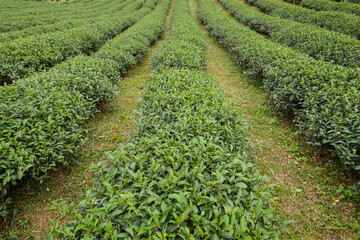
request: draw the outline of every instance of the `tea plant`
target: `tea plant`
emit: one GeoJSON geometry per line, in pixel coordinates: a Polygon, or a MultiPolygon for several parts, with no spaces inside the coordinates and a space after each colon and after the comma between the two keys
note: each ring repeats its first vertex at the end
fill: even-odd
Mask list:
{"type": "MultiPolygon", "coordinates": [[[[107,4],[101,8],[100,6],[92,9],[84,9],[85,13],[81,14],[77,12],[80,9],[76,8],[77,15],[76,13],[75,16],[66,16],[66,20],[58,21],[52,24],[40,25],[33,26],[24,28],[24,29],[0,33],[0,41],[10,41],[22,37],[26,37],[32,35],[38,35],[40,34],[54,32],[77,27],[91,23],[104,20],[104,19],[109,17],[109,13],[110,9],[115,13],[122,10],[126,6],[130,3],[126,1],[120,3],[114,0],[112,5],[107,4]]],[[[28,19],[24,19],[22,16],[21,20],[25,23],[29,23],[28,19]]],[[[5,18],[0,12],[0,17],[5,18]]],[[[26,16],[27,13],[22,13],[26,16]]]]}
{"type": "Polygon", "coordinates": [[[248,3],[256,6],[266,13],[273,16],[277,16],[281,18],[290,19],[294,21],[310,24],[325,28],[334,31],[346,34],[351,35],[359,39],[360,37],[360,17],[340,12],[328,11],[317,11],[300,7],[289,3],[272,0],[244,0],[248,3]]]}
{"type": "Polygon", "coordinates": [[[114,85],[119,76],[135,65],[147,52],[151,43],[157,39],[163,31],[164,26],[164,15],[168,8],[166,1],[136,24],[108,43],[94,56],[78,56],[62,63],[48,72],[40,73],[31,77],[17,81],[12,85],[0,87],[0,123],[2,131],[0,138],[0,156],[1,160],[0,171],[0,182],[1,200],[0,217],[6,217],[8,213],[8,205],[11,201],[7,198],[8,190],[19,183],[22,179],[30,177],[41,181],[50,169],[54,169],[60,164],[64,165],[71,161],[71,156],[78,150],[83,137],[82,123],[90,117],[95,110],[97,103],[112,102],[116,92],[114,85]],[[132,58],[126,56],[137,56],[132,58]]]}
{"type": "Polygon", "coordinates": [[[295,115],[295,122],[308,137],[310,143],[327,148],[348,168],[360,170],[360,158],[358,154],[360,147],[360,139],[359,88],[360,68],[349,69],[321,61],[316,61],[308,56],[276,43],[240,24],[220,14],[211,3],[204,0],[199,0],[198,16],[213,36],[229,49],[237,63],[247,67],[246,73],[263,84],[264,89],[270,93],[269,100],[272,106],[276,110],[295,115]]]}
{"type": "Polygon", "coordinates": [[[270,16],[260,12],[255,12],[245,5],[235,0],[218,0],[239,22],[260,33],[265,34],[275,41],[296,49],[308,54],[316,59],[332,62],[340,65],[354,67],[360,67],[360,41],[353,37],[348,35],[334,32],[312,25],[298,23],[287,19],[283,19],[276,17],[270,16]]]}
{"type": "Polygon", "coordinates": [[[0,25],[0,32],[7,33],[28,28],[33,26],[50,25],[64,20],[73,19],[78,19],[85,16],[90,17],[93,12],[96,16],[100,10],[109,10],[109,7],[115,7],[124,1],[95,1],[91,4],[87,4],[84,2],[79,2],[71,1],[71,4],[61,3],[63,4],[50,4],[47,2],[43,2],[32,8],[26,5],[25,1],[11,1],[9,8],[6,8],[5,4],[5,0],[3,0],[0,12],[0,16],[1,20],[0,25]]]}
{"type": "MultiPolygon", "coordinates": [[[[272,199],[265,183],[268,178],[260,176],[250,160],[248,141],[245,134],[246,127],[241,114],[231,107],[210,76],[198,70],[203,68],[202,64],[193,65],[191,60],[183,64],[164,67],[168,59],[153,57],[152,67],[158,71],[150,76],[139,109],[138,132],[130,142],[120,146],[119,150],[107,155],[112,165],[99,164],[94,170],[94,182],[96,187],[88,192],[86,198],[77,205],[64,206],[66,213],[72,216],[72,221],[63,227],[54,221],[48,239],[93,239],[97,238],[118,239],[278,239],[280,227],[279,221],[272,213],[274,209],[270,206],[272,199]]],[[[198,28],[188,22],[190,14],[186,0],[177,0],[175,4],[168,41],[172,41],[171,33],[178,33],[187,40],[188,46],[186,55],[197,54],[193,52],[203,40],[198,28]],[[190,31],[182,31],[189,24],[190,31]]],[[[159,48],[162,54],[168,48],[159,48]]],[[[202,48],[204,54],[207,48],[202,48]]]]}
{"type": "Polygon", "coordinates": [[[292,2],[296,4],[298,4],[304,7],[319,11],[336,11],[343,12],[351,14],[360,15],[360,5],[354,3],[342,2],[334,2],[326,0],[285,0],[288,2],[292,2]]]}
{"type": "Polygon", "coordinates": [[[97,238],[120,239],[265,239],[277,239],[279,227],[269,204],[271,200],[269,193],[261,184],[266,178],[260,176],[251,163],[247,152],[248,146],[244,132],[245,128],[241,115],[229,106],[209,75],[195,71],[171,69],[151,76],[140,109],[140,118],[138,124],[138,133],[133,140],[108,156],[112,166],[96,168],[95,179],[96,188],[88,192],[87,197],[77,206],[66,207],[67,214],[73,215],[73,220],[62,229],[57,222],[53,225],[49,239],[97,238]]]}
{"type": "Polygon", "coordinates": [[[174,7],[174,12],[171,18],[171,24],[169,33],[168,33],[166,42],[157,52],[152,55],[151,68],[154,70],[159,71],[169,68],[204,69],[206,66],[206,43],[199,28],[195,22],[188,8],[186,2],[180,1],[174,7]],[[182,24],[179,24],[180,20],[182,24]]]}
{"type": "Polygon", "coordinates": [[[66,30],[59,32],[45,34],[18,39],[11,42],[6,42],[0,43],[0,84],[9,83],[13,81],[32,74],[37,71],[47,69],[73,55],[84,54],[89,54],[104,44],[107,40],[112,38],[136,22],[152,10],[146,7],[135,11],[143,5],[141,0],[138,0],[127,6],[120,12],[118,17],[108,19],[76,28],[66,30]]]}

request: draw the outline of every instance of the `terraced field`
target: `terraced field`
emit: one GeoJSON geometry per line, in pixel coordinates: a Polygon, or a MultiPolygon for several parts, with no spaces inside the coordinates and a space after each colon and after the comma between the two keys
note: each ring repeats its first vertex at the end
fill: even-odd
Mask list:
{"type": "Polygon", "coordinates": [[[360,193],[360,87],[360,53],[358,4],[325,0],[282,1],[271,0],[76,0],[61,2],[0,0],[0,236],[6,239],[360,239],[359,209],[360,193]]]}

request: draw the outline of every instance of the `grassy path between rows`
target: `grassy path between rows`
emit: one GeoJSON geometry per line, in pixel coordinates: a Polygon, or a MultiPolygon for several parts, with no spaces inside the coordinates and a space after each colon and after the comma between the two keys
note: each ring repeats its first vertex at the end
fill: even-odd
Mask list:
{"type": "MultiPolygon", "coordinates": [[[[275,204],[278,214],[287,220],[295,220],[288,227],[290,235],[285,235],[283,239],[356,239],[360,237],[360,226],[357,220],[359,216],[353,202],[344,200],[342,193],[337,193],[339,184],[344,183],[349,184],[349,177],[340,171],[336,171],[336,166],[330,167],[324,164],[330,159],[327,155],[320,151],[310,147],[302,137],[296,134],[296,128],[289,120],[283,119],[273,113],[271,109],[267,104],[267,95],[257,84],[251,83],[241,69],[232,60],[230,55],[204,28],[202,24],[198,22],[208,43],[208,72],[219,80],[219,85],[224,91],[227,98],[240,110],[244,112],[246,120],[249,126],[248,135],[254,142],[257,150],[253,151],[257,157],[256,164],[262,173],[270,176],[273,183],[279,185],[275,189],[275,193],[278,199],[275,204]]],[[[214,0],[213,1],[218,10],[230,17],[222,6],[214,0]]],[[[188,0],[195,17],[196,9],[196,0],[188,0]]]]}
{"type": "MultiPolygon", "coordinates": [[[[56,209],[52,209],[53,202],[65,202],[66,204],[75,203],[84,199],[86,191],[92,187],[91,172],[89,172],[91,166],[105,160],[106,152],[113,151],[117,149],[120,143],[127,141],[134,131],[136,126],[134,121],[136,117],[135,110],[140,100],[142,88],[144,87],[150,73],[150,57],[166,39],[164,34],[159,40],[154,43],[149,52],[136,68],[132,70],[120,80],[117,86],[119,91],[117,98],[110,106],[104,106],[104,110],[96,115],[85,127],[88,131],[87,136],[90,140],[85,143],[78,159],[79,165],[64,168],[50,174],[50,177],[41,184],[33,182],[16,191],[18,191],[12,198],[17,198],[15,206],[22,206],[13,226],[9,222],[7,225],[1,226],[0,239],[45,239],[47,234],[47,230],[51,227],[50,218],[66,223],[68,219],[56,209]]],[[[166,20],[166,33],[169,27],[172,6],[170,12],[166,20]]]]}

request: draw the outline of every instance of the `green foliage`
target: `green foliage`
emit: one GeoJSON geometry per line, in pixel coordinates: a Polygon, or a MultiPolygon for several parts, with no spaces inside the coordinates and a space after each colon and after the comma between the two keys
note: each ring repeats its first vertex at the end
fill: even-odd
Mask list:
{"type": "Polygon", "coordinates": [[[1,22],[0,23],[0,32],[9,33],[12,31],[22,30],[34,26],[42,26],[54,24],[69,19],[78,19],[86,17],[96,16],[99,14],[107,12],[109,15],[109,8],[117,9],[117,6],[122,5],[124,1],[112,1],[108,0],[102,1],[93,1],[90,3],[76,1],[72,1],[71,4],[50,4],[46,2],[39,4],[33,4],[33,7],[28,7],[25,1],[11,1],[7,9],[6,6],[6,0],[2,0],[2,7],[0,11],[1,22]]]}
{"type": "MultiPolygon", "coordinates": [[[[188,64],[168,66],[163,71],[164,62],[154,56],[152,66],[159,71],[150,77],[139,110],[138,130],[136,136],[129,142],[107,156],[111,163],[111,167],[100,164],[94,168],[94,182],[96,187],[88,192],[86,198],[77,205],[64,206],[65,212],[73,217],[72,221],[62,228],[54,221],[48,239],[94,239],[99,238],[118,239],[278,239],[280,227],[272,213],[274,209],[269,204],[273,200],[263,183],[268,178],[260,176],[252,164],[248,155],[249,145],[245,133],[246,127],[241,115],[231,107],[210,76],[197,70],[204,68],[200,63],[198,69],[188,64]]],[[[198,28],[191,28],[187,2],[178,0],[175,4],[168,41],[172,41],[172,34],[176,32],[189,41],[188,52],[192,52],[194,48],[204,41],[198,28]],[[189,24],[190,32],[183,31],[183,24],[189,24]],[[189,32],[195,35],[190,38],[189,32]]],[[[206,48],[203,44],[202,52],[206,54],[206,48]]],[[[161,55],[167,48],[162,47],[161,55]]]]}
{"type": "Polygon", "coordinates": [[[334,32],[316,26],[294,22],[290,20],[270,16],[260,12],[255,12],[245,5],[235,0],[218,0],[222,5],[241,23],[260,33],[268,35],[272,39],[278,42],[301,51],[308,54],[316,59],[333,62],[340,65],[354,67],[360,67],[360,41],[353,37],[348,35],[334,32]]]}
{"type": "MultiPolygon", "coordinates": [[[[7,196],[9,189],[20,182],[23,178],[29,177],[39,180],[46,176],[47,172],[61,164],[66,165],[71,160],[71,156],[78,150],[83,137],[82,123],[90,117],[95,110],[98,103],[104,103],[111,102],[115,97],[116,89],[113,83],[125,72],[137,62],[147,53],[151,42],[155,41],[163,32],[164,16],[168,6],[163,4],[157,7],[154,11],[117,37],[107,43],[98,53],[91,56],[77,56],[66,61],[47,72],[40,73],[27,78],[17,81],[12,85],[6,85],[0,88],[0,124],[2,131],[0,138],[0,157],[1,161],[0,170],[0,217],[6,217],[8,213],[8,206],[10,200],[7,196]],[[128,55],[135,56],[137,58],[121,58],[128,55]],[[124,60],[129,62],[124,64],[124,60]]],[[[154,6],[157,1],[148,1],[145,6],[154,6]]]]}
{"type": "Polygon", "coordinates": [[[92,239],[97,238],[130,239],[233,239],[237,238],[250,239],[277,239],[279,227],[272,213],[274,209],[269,206],[270,197],[268,191],[260,184],[267,179],[259,175],[248,158],[248,144],[245,135],[245,126],[240,114],[229,106],[224,97],[208,75],[197,71],[170,69],[154,75],[150,79],[140,107],[140,116],[137,134],[133,140],[108,156],[111,161],[111,167],[101,165],[94,169],[96,189],[89,191],[86,198],[77,206],[64,207],[67,213],[73,216],[73,220],[62,229],[54,222],[49,239],[92,239]]]}
{"type": "Polygon", "coordinates": [[[47,69],[73,55],[77,55],[82,53],[89,54],[98,48],[108,40],[112,38],[127,28],[135,23],[152,10],[146,6],[138,11],[135,10],[142,6],[142,0],[137,0],[123,9],[120,16],[116,18],[112,18],[91,24],[86,25],[76,28],[65,30],[61,32],[49,33],[36,36],[31,36],[24,38],[20,38],[11,42],[6,42],[0,43],[0,83],[9,83],[22,77],[30,75],[39,70],[47,69]]]}
{"type": "Polygon", "coordinates": [[[199,28],[195,22],[185,1],[178,1],[174,7],[174,12],[171,19],[171,24],[169,33],[167,35],[167,41],[157,52],[152,55],[151,67],[153,70],[160,71],[167,68],[177,68],[200,69],[204,69],[206,66],[206,43],[199,28]]]}
{"type": "Polygon", "coordinates": [[[300,7],[292,4],[275,0],[245,0],[246,2],[256,6],[266,13],[273,16],[277,16],[281,18],[290,19],[298,22],[310,24],[325,28],[334,31],[346,34],[351,35],[359,39],[360,37],[360,17],[340,12],[328,11],[317,11],[300,7]]]}
{"type": "Polygon", "coordinates": [[[360,68],[350,69],[320,61],[316,61],[308,56],[276,43],[242,25],[218,13],[212,4],[203,0],[199,0],[198,16],[204,23],[213,36],[229,49],[239,65],[245,65],[248,69],[246,73],[263,83],[263,88],[270,93],[269,101],[274,109],[295,115],[295,121],[307,136],[312,144],[328,148],[346,166],[356,170],[360,170],[360,159],[358,153],[360,149],[360,118],[359,109],[360,97],[359,90],[360,68]]]}
{"type": "Polygon", "coordinates": [[[335,11],[344,12],[350,14],[360,15],[360,5],[354,3],[338,2],[334,2],[327,0],[286,0],[284,1],[291,2],[297,4],[299,4],[304,7],[312,9],[318,11],[335,11]]]}
{"type": "MultiPolygon", "coordinates": [[[[125,6],[129,4],[127,1],[123,2],[114,1],[111,5],[107,4],[102,7],[98,7],[91,9],[85,9],[85,12],[81,14],[77,12],[80,10],[76,7],[76,14],[73,16],[66,16],[65,20],[54,22],[56,23],[43,25],[43,24],[27,27],[23,29],[0,33],[0,42],[6,41],[10,41],[22,37],[26,37],[30,35],[39,35],[45,33],[60,31],[81,26],[88,24],[92,24],[98,21],[102,21],[109,18],[110,14],[110,10],[114,12],[114,18],[125,6]]],[[[27,23],[32,22],[23,18],[21,18],[22,23],[27,23]]],[[[31,12],[32,13],[23,13],[32,15],[35,13],[31,12]]],[[[57,15],[62,13],[56,12],[57,15]]],[[[4,15],[0,13],[0,17],[4,15]]],[[[53,12],[52,16],[55,14],[53,12]]]]}
{"type": "MultiPolygon", "coordinates": [[[[94,58],[95,57],[102,59],[110,59],[118,63],[115,67],[115,69],[122,74],[126,74],[127,70],[135,66],[138,61],[146,54],[149,49],[151,43],[154,41],[163,33],[164,29],[163,22],[151,22],[152,26],[150,28],[150,23],[147,23],[146,20],[141,20],[134,27],[130,28],[113,41],[110,41],[103,46],[102,50],[101,50],[94,54],[94,58]]],[[[159,16],[162,21],[161,14],[160,16],[159,16]]],[[[153,17],[149,18],[152,19],[153,17]]]]}
{"type": "Polygon", "coordinates": [[[341,184],[338,188],[337,193],[339,193],[341,194],[341,198],[345,198],[347,200],[360,202],[360,195],[359,186],[357,185],[350,187],[345,187],[344,184],[341,184]]]}
{"type": "Polygon", "coordinates": [[[55,167],[60,163],[65,164],[66,158],[74,152],[82,139],[80,124],[90,115],[91,108],[91,102],[87,102],[80,93],[67,91],[66,89],[38,85],[30,88],[25,84],[20,83],[18,84],[6,87],[0,89],[1,97],[0,95],[1,104],[0,123],[2,131],[0,138],[0,157],[1,161],[0,170],[0,184],[2,212],[0,214],[3,218],[7,215],[6,206],[10,201],[5,199],[8,190],[11,186],[15,185],[26,176],[43,176],[49,170],[55,167]]]}

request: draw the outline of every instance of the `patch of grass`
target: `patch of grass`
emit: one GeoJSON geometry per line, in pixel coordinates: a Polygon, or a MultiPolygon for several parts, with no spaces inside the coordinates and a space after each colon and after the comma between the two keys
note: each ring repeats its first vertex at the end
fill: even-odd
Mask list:
{"type": "MultiPolygon", "coordinates": [[[[219,85],[225,92],[225,96],[240,110],[244,112],[246,121],[250,127],[248,134],[256,146],[254,153],[257,157],[256,164],[263,174],[269,175],[273,183],[278,184],[274,191],[278,198],[275,204],[278,214],[287,220],[291,219],[295,222],[288,225],[289,235],[283,237],[287,239],[355,239],[360,238],[358,204],[344,198],[344,192],[338,191],[340,184],[349,185],[353,182],[351,175],[343,172],[338,167],[324,151],[310,147],[301,135],[297,133],[297,129],[291,121],[274,113],[267,103],[267,93],[258,86],[250,81],[244,73],[242,68],[237,66],[232,60],[230,55],[199,23],[209,45],[208,54],[208,72],[219,80],[219,85]]],[[[214,5],[225,15],[230,16],[215,0],[214,5]]],[[[194,0],[189,0],[194,15],[196,8],[196,4],[194,0]]]]}

